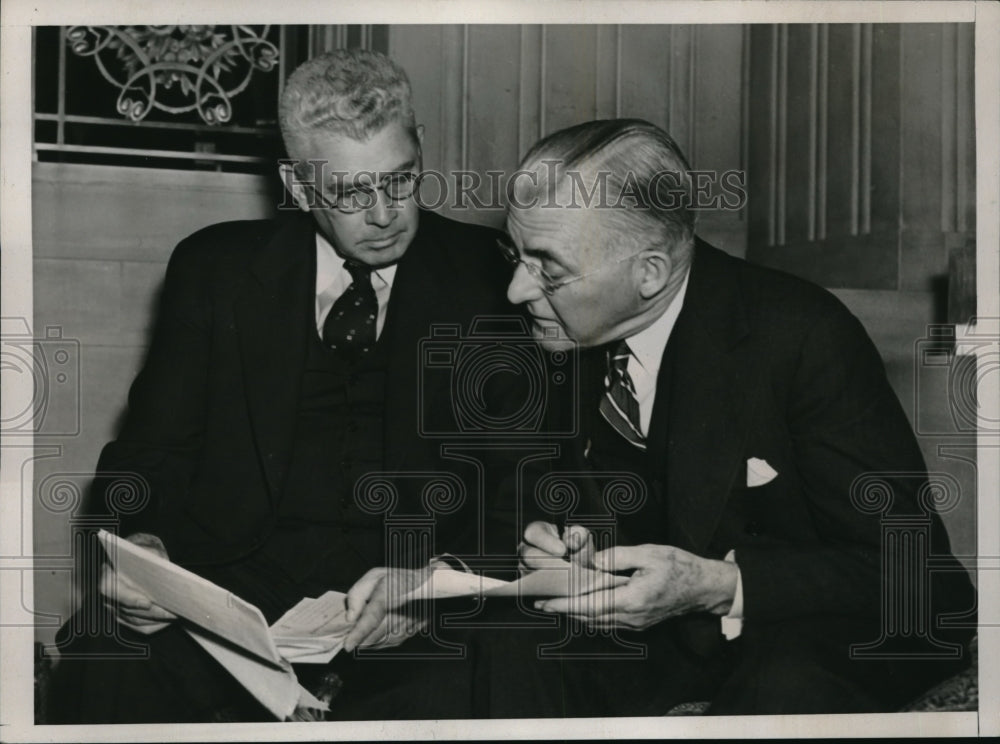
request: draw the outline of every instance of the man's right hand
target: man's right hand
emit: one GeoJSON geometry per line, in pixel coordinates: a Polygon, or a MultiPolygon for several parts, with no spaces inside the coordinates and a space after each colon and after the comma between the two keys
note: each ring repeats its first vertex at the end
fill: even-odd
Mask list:
{"type": "MultiPolygon", "coordinates": [[[[107,603],[116,614],[119,623],[141,634],[149,635],[165,628],[172,622],[177,619],[176,615],[153,603],[145,593],[125,577],[117,573],[107,562],[102,571],[99,588],[107,603]]],[[[127,538],[132,543],[157,554],[164,559],[169,559],[166,550],[161,540],[156,536],[145,533],[136,533],[127,538]]]]}
{"type": "Polygon", "coordinates": [[[593,568],[594,544],[592,534],[585,528],[579,525],[566,525],[561,536],[556,525],[547,522],[537,521],[529,524],[525,530],[523,540],[519,548],[519,561],[523,572],[552,567],[554,557],[586,568],[593,568]]]}

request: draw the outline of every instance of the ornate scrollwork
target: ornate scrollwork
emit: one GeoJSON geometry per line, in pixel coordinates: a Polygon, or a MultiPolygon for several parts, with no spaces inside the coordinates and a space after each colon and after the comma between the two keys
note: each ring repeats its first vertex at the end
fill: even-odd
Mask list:
{"type": "Polygon", "coordinates": [[[145,26],[73,26],[67,30],[67,43],[76,55],[93,57],[102,76],[121,90],[116,104],[118,113],[133,121],[140,121],[154,109],[173,114],[180,114],[196,110],[207,124],[227,123],[232,117],[232,99],[248,87],[254,71],[270,71],[276,66],[279,53],[277,47],[265,38],[270,26],[149,25],[145,26]]]}

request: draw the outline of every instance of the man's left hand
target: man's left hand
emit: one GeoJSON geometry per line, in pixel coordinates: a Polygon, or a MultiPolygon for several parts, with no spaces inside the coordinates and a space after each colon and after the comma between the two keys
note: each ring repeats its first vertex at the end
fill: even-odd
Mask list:
{"type": "Polygon", "coordinates": [[[425,628],[427,621],[418,617],[412,611],[420,608],[407,608],[405,597],[426,582],[430,574],[430,569],[406,569],[381,567],[370,570],[348,590],[346,600],[348,621],[355,624],[344,641],[344,651],[351,652],[359,647],[372,648],[386,648],[396,646],[425,628]]]}
{"type": "Polygon", "coordinates": [[[594,557],[595,568],[614,572],[635,569],[627,583],[616,587],[570,597],[548,599],[536,603],[535,608],[549,612],[562,613],[600,629],[617,628],[643,630],[668,618],[695,612],[709,612],[724,616],[729,610],[735,595],[738,571],[735,564],[722,561],[706,559],[672,546],[648,544],[616,547],[598,552],[594,557]]]}

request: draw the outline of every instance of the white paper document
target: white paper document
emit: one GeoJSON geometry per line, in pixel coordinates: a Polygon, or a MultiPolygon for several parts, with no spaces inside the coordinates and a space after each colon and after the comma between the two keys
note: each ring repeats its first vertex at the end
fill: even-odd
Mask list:
{"type": "Polygon", "coordinates": [[[271,712],[280,720],[288,719],[298,705],[325,710],[326,706],[299,684],[291,665],[279,652],[261,611],[256,607],[221,587],[151,552],[101,529],[98,537],[116,571],[129,579],[145,592],[152,601],[187,621],[185,630],[271,712]]]}
{"type": "Polygon", "coordinates": [[[342,649],[344,639],[352,626],[346,621],[346,594],[330,590],[318,598],[304,598],[271,626],[270,632],[283,658],[295,663],[327,663],[342,649]]]}
{"type": "MultiPolygon", "coordinates": [[[[101,530],[98,537],[116,571],[141,588],[152,601],[186,621],[185,630],[281,721],[289,717],[298,706],[327,710],[327,706],[299,685],[291,663],[328,663],[340,650],[352,626],[346,620],[346,595],[332,590],[317,598],[304,598],[269,628],[260,609],[229,591],[141,547],[101,530]]],[[[626,577],[574,566],[560,559],[553,559],[551,565],[510,582],[446,568],[431,571],[425,583],[402,597],[400,602],[468,596],[563,596],[584,593],[625,583],[626,577]]]]}

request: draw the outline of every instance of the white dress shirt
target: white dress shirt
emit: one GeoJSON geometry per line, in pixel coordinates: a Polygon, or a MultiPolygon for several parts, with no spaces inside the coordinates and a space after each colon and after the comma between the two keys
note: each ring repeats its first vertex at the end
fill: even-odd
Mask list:
{"type": "MultiPolygon", "coordinates": [[[[335,302],[351,284],[353,279],[345,267],[345,260],[318,231],[316,237],[317,266],[316,277],[316,325],[321,338],[325,320],[335,302]]],[[[397,268],[395,264],[389,266],[373,270],[371,275],[372,283],[378,304],[378,312],[376,322],[376,338],[380,337],[386,318],[388,302],[397,268]]]]}
{"type": "MultiPolygon", "coordinates": [[[[631,353],[627,365],[627,371],[634,385],[640,413],[640,428],[644,436],[648,436],[655,398],[657,378],[666,346],[682,308],[688,284],[689,273],[685,278],[678,292],[662,315],[649,327],[626,339],[631,353]]],[[[742,579],[737,565],[737,584],[732,606],[728,614],[722,618],[722,631],[726,638],[731,640],[739,636],[742,630],[743,600],[742,579]]],[[[734,550],[726,555],[725,560],[735,564],[734,550]]]]}

